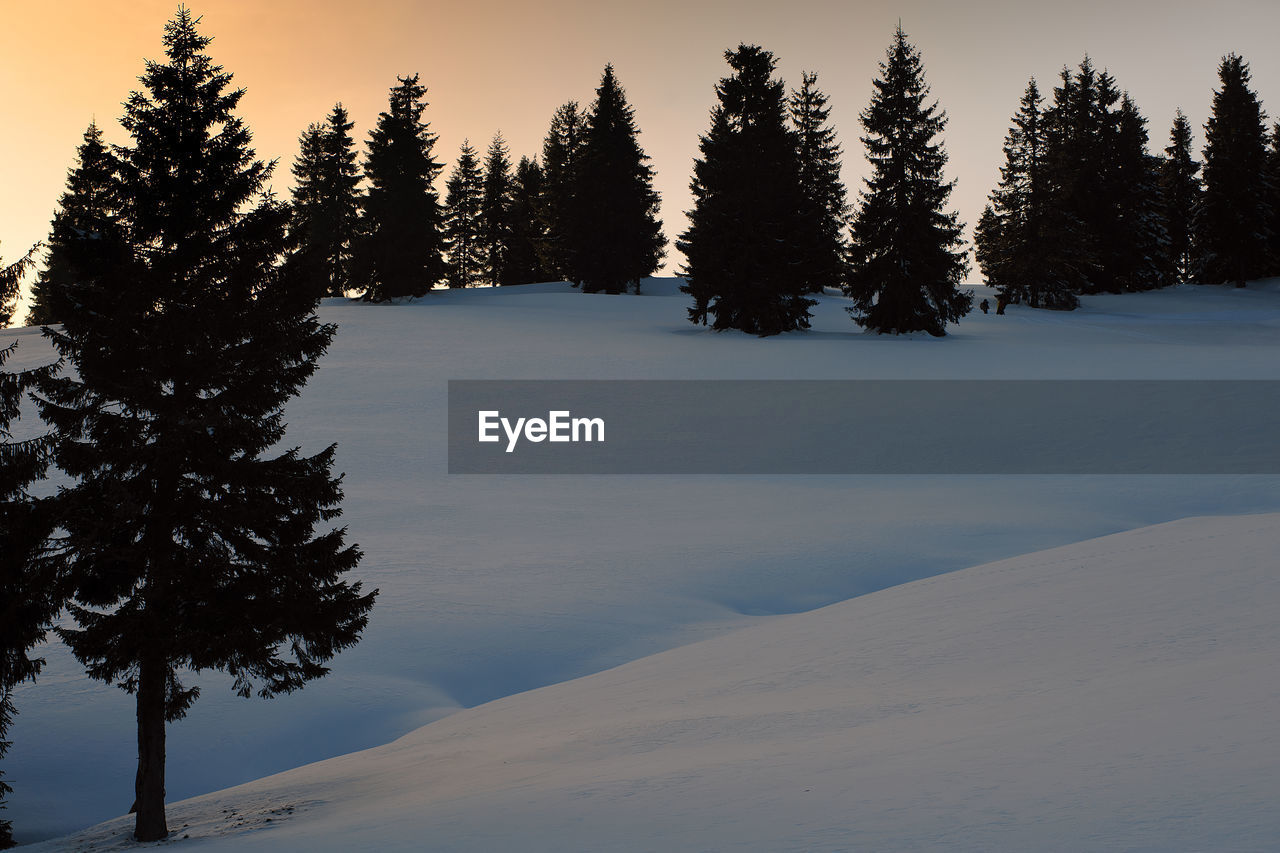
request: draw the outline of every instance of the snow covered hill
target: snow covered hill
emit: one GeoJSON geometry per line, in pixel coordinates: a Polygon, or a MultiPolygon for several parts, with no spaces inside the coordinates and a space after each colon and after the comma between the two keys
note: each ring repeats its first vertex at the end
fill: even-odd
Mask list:
{"type": "MultiPolygon", "coordinates": [[[[811,331],[763,339],[691,326],[674,280],[651,280],[642,297],[581,294],[562,284],[432,294],[409,305],[379,306],[330,300],[320,313],[340,330],[310,386],[288,408],[289,440],[313,452],[337,440],[337,469],[346,472],[343,521],[366,554],[357,575],[383,592],[362,643],[336,658],[332,674],[296,694],[267,702],[240,700],[215,676],[202,678],[203,693],[188,718],[169,728],[168,793],[176,801],[392,741],[437,720],[419,736],[466,724],[479,705],[567,681],[707,639],[745,637],[795,614],[943,573],[1184,517],[1280,512],[1280,478],[1263,476],[883,477],[450,477],[445,467],[446,384],[449,379],[594,378],[995,378],[1280,379],[1280,281],[1244,289],[1181,287],[1148,294],[1090,297],[1076,313],[1037,312],[1012,306],[1006,316],[972,314],[943,339],[865,335],[848,319],[842,297],[823,296],[811,331]]],[[[88,680],[62,647],[52,644],[40,683],[21,688],[6,773],[16,786],[8,812],[22,841],[61,835],[122,813],[131,801],[135,754],[132,697],[88,680]]],[[[1005,438],[1001,423],[957,438],[966,453],[992,453],[1005,438]]],[[[47,355],[35,330],[17,331],[23,342],[13,366],[38,363],[47,355]]],[[[1230,537],[1218,537],[1217,563],[1229,567],[1237,556],[1230,537]]],[[[474,825],[477,843],[504,828],[492,819],[474,825]]],[[[537,811],[553,815],[552,794],[539,794],[537,811]]],[[[874,799],[880,786],[863,780],[857,796],[874,799]]],[[[600,724],[617,713],[601,693],[600,724]]],[[[750,828],[758,804],[735,813],[750,828]]],[[[1216,619],[1214,588],[1200,606],[1216,619]]],[[[775,711],[784,714],[790,692],[779,690],[775,711]]],[[[447,767],[443,750],[423,767],[447,767]]],[[[694,742],[715,725],[689,729],[694,742]]],[[[513,804],[511,827],[525,825],[513,804]]],[[[728,788],[720,814],[732,812],[728,788]]],[[[960,788],[979,785],[962,774],[960,788]]]]}
{"type": "MultiPolygon", "coordinates": [[[[491,702],[426,726],[386,746],[330,760],[171,806],[169,821],[203,850],[797,850],[1267,850],[1280,838],[1280,733],[1273,724],[1280,704],[1280,575],[1280,514],[1172,522],[999,562],[888,589],[812,612],[786,616],[580,679],[491,702]]],[[[123,849],[132,823],[125,817],[42,849],[123,849]]]]}

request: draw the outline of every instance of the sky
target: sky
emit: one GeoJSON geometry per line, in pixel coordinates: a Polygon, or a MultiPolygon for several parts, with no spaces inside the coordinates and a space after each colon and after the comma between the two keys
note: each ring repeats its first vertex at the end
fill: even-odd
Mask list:
{"type": "MultiPolygon", "coordinates": [[[[1274,0],[1049,2],[1020,0],[813,0],[807,3],[766,3],[753,0],[653,0],[642,4],[603,0],[543,0],[539,2],[372,0],[191,0],[203,33],[215,39],[208,52],[247,92],[240,106],[261,158],[279,160],[273,187],[287,197],[299,133],[341,101],[348,109],[362,145],[398,76],[417,73],[428,90],[425,118],[438,136],[435,153],[449,173],[464,137],[482,151],[500,130],[514,157],[538,155],[555,107],[571,99],[589,105],[605,64],[612,63],[634,109],[642,146],[653,161],[666,235],[674,243],[691,203],[688,186],[700,134],[707,131],[716,81],[729,72],[722,54],[741,43],[760,44],[778,57],[778,75],[794,88],[804,70],[818,73],[844,153],[844,180],[855,195],[867,173],[859,121],[898,21],[921,53],[932,93],[951,120],[943,138],[950,156],[947,175],[957,182],[951,205],[971,228],[998,176],[1003,138],[1030,76],[1049,93],[1063,65],[1076,66],[1086,53],[1112,73],[1148,118],[1153,151],[1164,148],[1176,108],[1189,115],[1200,148],[1221,56],[1234,51],[1250,62],[1254,86],[1273,120],[1280,115],[1280,53],[1275,50],[1280,8],[1274,0]]],[[[45,235],[84,130],[95,119],[111,142],[128,142],[118,123],[121,103],[138,84],[144,59],[163,59],[161,33],[178,6],[173,0],[68,0],[45,4],[0,0],[0,257],[12,260],[45,235]]],[[[664,271],[675,273],[684,258],[671,246],[664,271]]]]}

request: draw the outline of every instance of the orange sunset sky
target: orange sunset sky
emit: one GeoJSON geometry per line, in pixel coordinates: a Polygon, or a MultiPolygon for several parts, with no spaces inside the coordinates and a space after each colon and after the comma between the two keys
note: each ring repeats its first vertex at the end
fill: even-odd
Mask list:
{"type": "MultiPolygon", "coordinates": [[[[209,52],[247,91],[240,110],[253,131],[259,157],[280,160],[273,186],[287,197],[299,132],[341,100],[356,123],[356,139],[363,143],[398,74],[418,73],[429,91],[426,118],[439,137],[435,157],[451,169],[464,136],[480,149],[501,129],[514,156],[538,154],[553,110],[570,98],[589,104],[605,62],[612,62],[636,112],[643,147],[653,160],[667,237],[675,240],[691,202],[687,187],[699,135],[707,129],[715,82],[727,72],[722,51],[743,42],[762,44],[778,57],[780,75],[793,87],[804,70],[817,71],[845,152],[845,179],[851,190],[860,188],[865,165],[858,121],[898,19],[922,55],[933,93],[952,119],[944,138],[951,158],[947,174],[958,181],[952,204],[971,227],[998,175],[1003,137],[1029,76],[1050,92],[1063,65],[1076,66],[1086,52],[1128,89],[1148,119],[1153,151],[1164,148],[1176,107],[1189,114],[1200,147],[1220,56],[1240,52],[1251,65],[1254,85],[1273,121],[1280,113],[1280,4],[1270,0],[1048,3],[1037,0],[811,2],[546,0],[542,2],[350,0],[192,0],[189,6],[214,40],[209,52]]],[[[0,256],[11,260],[45,234],[82,133],[94,117],[113,143],[127,141],[117,122],[121,102],[138,84],[144,58],[160,59],[162,27],[178,6],[173,0],[68,0],[46,3],[0,0],[0,187],[0,256]]],[[[673,272],[684,259],[671,247],[666,269],[673,272]]]]}

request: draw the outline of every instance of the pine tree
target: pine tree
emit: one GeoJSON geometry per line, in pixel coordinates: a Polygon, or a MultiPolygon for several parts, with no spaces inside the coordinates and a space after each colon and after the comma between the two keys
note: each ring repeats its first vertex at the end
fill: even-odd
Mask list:
{"type": "Polygon", "coordinates": [[[1169,241],[1163,196],[1159,181],[1160,161],[1147,153],[1146,121],[1126,92],[1116,113],[1110,189],[1114,207],[1111,233],[1113,250],[1107,261],[1112,273],[1112,285],[1117,291],[1132,292],[1156,289],[1168,283],[1169,241]]]}
{"type": "Polygon", "coordinates": [[[828,125],[830,110],[827,97],[817,86],[817,74],[802,73],[801,89],[793,91],[789,102],[791,119],[797,134],[800,165],[800,181],[807,203],[806,217],[811,246],[804,254],[806,268],[801,274],[809,283],[810,292],[820,292],[824,286],[838,286],[845,278],[845,260],[848,249],[844,239],[849,213],[846,190],[841,180],[842,153],[833,128],[828,125]]]}
{"type": "Polygon", "coordinates": [[[539,208],[543,236],[538,248],[541,265],[555,278],[576,283],[581,281],[574,253],[577,243],[575,228],[579,219],[576,213],[577,174],[583,144],[584,120],[576,101],[570,101],[558,108],[553,116],[548,134],[544,142],[542,161],[543,185],[539,208]]]}
{"type": "MultiPolygon", "coordinates": [[[[10,744],[6,734],[17,710],[12,699],[12,688],[38,675],[45,661],[29,654],[41,642],[62,605],[61,586],[45,555],[45,545],[54,523],[50,500],[36,501],[27,491],[31,484],[40,479],[47,467],[47,437],[14,442],[10,427],[19,416],[20,405],[27,390],[38,378],[48,378],[55,368],[49,367],[17,372],[2,369],[19,345],[16,341],[0,350],[0,554],[4,555],[0,563],[0,762],[10,744]]],[[[19,281],[32,263],[36,248],[15,263],[0,268],[0,294],[16,292],[19,281]]],[[[10,820],[0,820],[0,850],[14,846],[10,820]]],[[[0,769],[0,810],[12,788],[5,782],[0,769]]]]}
{"type": "Polygon", "coordinates": [[[1046,309],[1071,310],[1079,303],[1075,295],[1079,273],[1060,238],[1060,228],[1072,233],[1063,213],[1052,205],[1047,164],[1047,130],[1038,86],[1033,78],[1026,88],[1004,143],[1005,164],[1001,168],[1001,180],[975,232],[976,257],[988,280],[1008,301],[1046,309]]]}
{"type": "Polygon", "coordinates": [[[638,143],[633,109],[627,103],[625,93],[615,77],[612,65],[606,65],[593,105],[587,115],[577,178],[575,252],[577,268],[584,292],[622,293],[631,285],[638,289],[640,279],[655,272],[664,256],[665,240],[658,217],[659,197],[653,189],[653,171],[638,143]]]}
{"type": "Polygon", "coordinates": [[[128,97],[122,122],[133,144],[120,150],[122,214],[130,252],[74,287],[80,305],[49,338],[74,371],[39,383],[42,417],[56,429],[55,464],[76,481],[60,497],[57,566],[66,580],[74,626],[56,630],[92,676],[136,694],[139,763],[134,787],[135,838],[155,841],[167,835],[164,807],[165,723],[184,717],[200,690],[182,683],[179,671],[225,670],[239,696],[287,693],[326,673],[329,658],[358,641],[374,597],[341,578],[361,556],[339,529],[315,531],[339,515],[340,479],[331,475],[334,446],[307,458],[296,449],[265,456],[284,436],[283,407],[311,375],[336,330],[317,321],[313,288],[281,264],[287,245],[288,210],[266,190],[272,167],[254,159],[250,132],[234,111],[243,93],[205,51],[209,41],[181,6],[163,35],[167,62],[147,62],[142,90],[128,97]]]}
{"type": "Polygon", "coordinates": [[[291,232],[294,248],[293,262],[302,268],[301,274],[315,282],[317,296],[343,296],[352,286],[352,253],[357,237],[359,218],[359,200],[357,188],[361,179],[350,131],[354,126],[340,102],[335,105],[324,123],[312,123],[300,138],[300,153],[292,168],[295,179],[291,232]]]}
{"type": "Polygon", "coordinates": [[[1214,92],[1211,115],[1205,128],[1206,138],[1204,153],[1204,189],[1196,219],[1196,235],[1202,263],[1202,282],[1211,284],[1232,282],[1243,288],[1246,281],[1266,275],[1272,234],[1268,228],[1271,213],[1265,177],[1266,163],[1266,136],[1265,115],[1256,95],[1249,87],[1251,80],[1248,66],[1241,57],[1231,53],[1222,60],[1219,69],[1221,88],[1214,92]]]}
{"type": "Polygon", "coordinates": [[[1166,155],[1161,168],[1161,184],[1165,207],[1165,220],[1169,238],[1169,275],[1175,282],[1188,282],[1198,274],[1194,253],[1193,230],[1194,212],[1198,206],[1202,188],[1199,176],[1201,164],[1194,159],[1192,148],[1192,129],[1185,115],[1178,109],[1170,133],[1170,145],[1164,149],[1166,155]]]}
{"type": "Polygon", "coordinates": [[[290,231],[291,243],[293,249],[292,262],[297,266],[299,275],[315,283],[316,297],[327,295],[324,211],[325,127],[312,122],[299,138],[299,153],[292,166],[295,183],[292,195],[290,231]]]}
{"type": "Polygon", "coordinates": [[[462,288],[474,286],[482,280],[483,260],[481,250],[482,240],[480,220],[483,182],[475,150],[464,139],[456,166],[446,183],[446,199],[444,211],[444,230],[447,255],[447,281],[450,288],[462,288]]]}
{"type": "Polygon", "coordinates": [[[480,208],[480,251],[482,279],[493,286],[510,284],[509,260],[511,236],[510,214],[512,190],[511,164],[507,145],[499,131],[492,140],[485,159],[480,208]]]}
{"type": "Polygon", "coordinates": [[[388,110],[380,114],[369,139],[364,175],[370,183],[364,198],[359,237],[353,257],[353,285],[364,288],[364,300],[383,301],[399,297],[425,295],[444,275],[440,204],[433,184],[442,166],[432,158],[436,137],[423,120],[425,90],[416,74],[410,77],[398,77],[399,85],[391,89],[388,110]]]}
{"type": "Polygon", "coordinates": [[[943,211],[954,184],[942,180],[947,157],[941,143],[933,140],[944,130],[947,119],[936,103],[925,105],[929,95],[920,55],[899,26],[875,84],[873,99],[860,118],[867,135],[862,138],[872,167],[853,227],[852,267],[846,292],[856,303],[849,310],[858,324],[881,333],[925,332],[943,337],[947,323],[957,321],[970,310],[973,292],[957,288],[968,268],[961,242],[962,226],[956,214],[943,211]]]}
{"type": "Polygon", "coordinates": [[[809,309],[816,302],[803,296],[810,284],[801,276],[805,208],[796,138],[788,123],[784,82],[771,78],[777,64],[773,55],[759,46],[745,44],[724,54],[734,74],[720,80],[715,89],[719,103],[713,108],[710,131],[700,138],[701,158],[695,161],[693,182],[694,209],[688,213],[689,225],[677,245],[686,257],[684,291],[695,298],[688,317],[695,324],[710,322],[715,330],[735,329],[762,336],[809,327],[809,309]]]}
{"type": "Polygon", "coordinates": [[[94,122],[85,131],[82,144],[77,148],[77,164],[69,173],[66,190],[61,197],[51,228],[44,270],[39,274],[32,288],[32,302],[27,322],[31,325],[46,325],[60,322],[74,306],[67,303],[65,292],[104,259],[103,253],[109,250],[115,229],[115,217],[119,208],[117,162],[94,122]]]}
{"type": "Polygon", "coordinates": [[[543,173],[537,162],[527,157],[522,157],[517,165],[513,184],[511,214],[511,237],[510,254],[508,259],[511,283],[518,284],[551,280],[554,276],[544,269],[537,248],[543,242],[545,235],[539,213],[539,206],[543,191],[543,173]]]}
{"type": "Polygon", "coordinates": [[[1267,276],[1280,276],[1280,121],[1273,126],[1270,138],[1270,146],[1267,153],[1266,179],[1269,192],[1268,196],[1270,209],[1269,231],[1272,238],[1267,276]]]}
{"type": "Polygon", "coordinates": [[[358,187],[362,179],[353,138],[351,134],[354,125],[342,104],[337,102],[328,116],[325,138],[326,187],[325,204],[328,244],[327,264],[328,270],[328,295],[341,297],[352,288],[352,256],[358,233],[360,208],[358,187]]]}

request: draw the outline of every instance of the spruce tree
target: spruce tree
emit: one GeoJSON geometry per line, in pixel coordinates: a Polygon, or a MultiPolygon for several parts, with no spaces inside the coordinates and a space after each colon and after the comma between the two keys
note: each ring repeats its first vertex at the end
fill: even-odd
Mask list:
{"type": "Polygon", "coordinates": [[[538,249],[545,237],[539,210],[544,184],[542,171],[537,162],[527,157],[521,157],[515,171],[510,215],[511,227],[511,241],[508,261],[511,283],[517,284],[546,281],[554,277],[543,268],[538,249]]]}
{"type": "Polygon", "coordinates": [[[1248,66],[1241,57],[1231,54],[1223,58],[1219,68],[1220,88],[1214,92],[1211,115],[1205,127],[1204,169],[1204,189],[1196,219],[1196,236],[1202,264],[1202,282],[1211,284],[1233,282],[1238,287],[1267,273],[1270,244],[1274,237],[1269,228],[1271,212],[1266,178],[1266,134],[1265,115],[1256,94],[1250,89],[1251,78],[1248,66]]]}
{"type": "Polygon", "coordinates": [[[653,171],[638,142],[633,112],[611,66],[606,64],[595,100],[587,114],[577,177],[575,251],[577,270],[584,292],[622,293],[631,285],[638,290],[640,279],[655,272],[664,256],[665,241],[658,216],[659,198],[653,187],[653,171]]]}
{"type": "Polygon", "coordinates": [[[576,200],[579,184],[577,176],[583,143],[584,119],[575,101],[570,101],[558,108],[553,116],[543,147],[542,166],[542,190],[539,206],[542,236],[538,249],[541,264],[553,277],[575,283],[581,282],[574,253],[577,245],[576,226],[580,220],[576,212],[576,200]]]}
{"type": "Polygon", "coordinates": [[[1079,303],[1075,295],[1079,274],[1069,251],[1060,238],[1064,215],[1052,205],[1047,164],[1047,130],[1038,86],[1033,78],[1026,88],[1004,143],[1005,164],[1001,168],[1001,180],[975,232],[976,257],[988,280],[1008,301],[1040,308],[1070,311],[1079,303]]]}
{"type": "Polygon", "coordinates": [[[388,110],[381,113],[369,138],[365,175],[369,183],[363,201],[360,234],[353,256],[353,284],[364,289],[364,300],[383,301],[399,297],[424,295],[444,276],[443,243],[440,206],[433,182],[443,166],[432,158],[436,137],[422,119],[426,91],[416,75],[398,78],[399,84],[390,90],[388,110]]]}
{"type": "Polygon", "coordinates": [[[1047,205],[1051,222],[1044,233],[1055,249],[1054,260],[1067,260],[1067,265],[1059,266],[1051,261],[1045,264],[1047,272],[1060,276],[1061,282],[1054,290],[1066,290],[1074,294],[1096,292],[1099,288],[1101,250],[1097,234],[1099,185],[1102,166],[1104,109],[1100,107],[1097,76],[1090,59],[1085,56],[1076,75],[1064,66],[1060,75],[1060,85],[1054,88],[1052,104],[1043,112],[1045,184],[1048,196],[1047,205]]]}
{"type": "MultiPolygon", "coordinates": [[[[14,441],[10,426],[17,420],[26,391],[37,379],[52,376],[53,366],[15,372],[3,368],[18,346],[17,340],[0,349],[0,556],[0,671],[0,763],[10,744],[6,734],[16,712],[11,690],[26,680],[34,679],[45,662],[29,654],[42,641],[62,605],[61,585],[46,555],[46,542],[54,523],[50,500],[34,500],[27,489],[42,477],[47,467],[47,437],[14,441]]],[[[35,254],[34,247],[24,258],[0,269],[0,295],[16,291],[35,254]]],[[[0,820],[0,850],[14,846],[10,820],[0,820]]],[[[12,792],[0,765],[0,810],[4,809],[5,796],[12,792]]]]}
{"type": "Polygon", "coordinates": [[[358,184],[361,180],[350,130],[354,127],[341,103],[335,105],[325,122],[311,124],[300,139],[300,153],[292,168],[295,176],[291,230],[294,253],[291,260],[301,268],[300,274],[314,282],[316,296],[342,296],[352,287],[351,254],[357,235],[359,216],[358,184]]]}
{"type": "Polygon", "coordinates": [[[824,286],[838,286],[844,282],[847,248],[844,237],[848,222],[847,190],[841,180],[842,153],[833,128],[828,124],[830,112],[827,96],[817,87],[817,74],[804,72],[800,89],[793,91],[789,103],[791,119],[797,134],[800,165],[800,183],[806,199],[809,247],[804,253],[805,269],[801,274],[812,292],[820,292],[824,286]]]}
{"type": "Polygon", "coordinates": [[[485,157],[480,205],[480,251],[482,279],[493,286],[510,284],[509,258],[511,237],[511,212],[512,190],[511,164],[507,145],[500,132],[493,139],[485,157]]]}
{"type": "Polygon", "coordinates": [[[83,141],[77,149],[77,162],[68,177],[66,190],[61,197],[52,223],[44,269],[33,284],[31,306],[27,321],[31,325],[45,325],[60,322],[74,306],[67,303],[65,292],[105,259],[103,255],[111,243],[119,204],[118,193],[117,161],[95,123],[91,123],[84,133],[83,141]]]}
{"type": "Polygon", "coordinates": [[[1164,149],[1166,156],[1162,164],[1160,179],[1165,208],[1165,219],[1169,240],[1169,275],[1175,282],[1189,282],[1198,274],[1194,253],[1193,231],[1194,213],[1198,206],[1202,188],[1199,176],[1201,164],[1194,159],[1192,148],[1192,130],[1188,119],[1179,108],[1171,128],[1169,146],[1164,149]]]}
{"type": "Polygon", "coordinates": [[[942,179],[947,157],[938,136],[946,126],[946,116],[935,103],[926,104],[929,93],[920,56],[899,25],[882,67],[871,102],[860,118],[867,135],[862,138],[874,173],[867,181],[853,226],[852,268],[846,292],[856,303],[849,310],[859,325],[885,334],[924,331],[943,337],[947,323],[956,322],[970,310],[973,292],[958,289],[968,267],[962,247],[962,226],[955,213],[943,210],[954,185],[942,179]]]}
{"type": "Polygon", "coordinates": [[[444,210],[444,230],[447,259],[446,280],[450,288],[462,288],[474,286],[482,280],[482,259],[481,208],[483,181],[475,151],[465,139],[460,148],[460,154],[454,169],[446,182],[446,198],[444,210]]]}
{"type": "Polygon", "coordinates": [[[150,842],[167,836],[164,806],[166,723],[184,717],[200,690],[182,683],[180,671],[224,670],[240,696],[287,693],[326,673],[329,658],[358,640],[374,598],[343,578],[361,556],[330,523],[340,513],[340,478],[331,474],[334,446],[307,457],[296,448],[268,455],[284,436],[283,406],[307,381],[336,330],[316,320],[313,288],[281,264],[287,245],[288,210],[267,191],[272,167],[254,158],[250,132],[234,111],[243,93],[205,52],[210,39],[200,34],[190,13],[183,7],[164,29],[165,62],[147,62],[142,91],[131,93],[121,121],[133,144],[120,150],[122,214],[129,253],[75,285],[73,298],[82,306],[47,336],[74,370],[39,383],[41,414],[56,430],[54,462],[75,481],[60,497],[57,567],[66,580],[74,626],[56,630],[92,676],[136,694],[139,763],[134,786],[135,838],[150,842]]]}
{"type": "Polygon", "coordinates": [[[324,175],[325,127],[312,122],[299,138],[299,153],[292,166],[295,182],[292,195],[290,234],[293,253],[291,260],[298,268],[298,274],[315,284],[316,299],[328,293],[325,271],[324,175]]]}
{"type": "Polygon", "coordinates": [[[715,330],[735,329],[762,336],[808,327],[812,300],[804,296],[809,284],[801,277],[805,200],[800,184],[796,136],[788,124],[784,82],[771,78],[777,64],[773,55],[759,46],[744,44],[724,55],[734,74],[720,80],[715,89],[719,103],[713,108],[710,131],[700,138],[701,157],[695,161],[693,182],[694,209],[688,213],[689,225],[677,245],[686,257],[683,291],[694,298],[688,317],[694,324],[711,324],[715,330]]]}
{"type": "Polygon", "coordinates": [[[1280,276],[1280,121],[1273,126],[1270,136],[1270,144],[1267,154],[1266,178],[1268,190],[1268,198],[1270,210],[1269,231],[1272,237],[1267,276],[1280,276]]]}
{"type": "Polygon", "coordinates": [[[328,116],[324,139],[324,204],[327,245],[326,259],[328,296],[342,296],[353,287],[352,272],[352,256],[358,233],[360,208],[358,187],[362,179],[353,138],[351,134],[354,125],[343,105],[337,102],[328,116]]]}
{"type": "Polygon", "coordinates": [[[1111,283],[1116,291],[1131,292],[1151,290],[1168,284],[1169,240],[1162,189],[1160,185],[1160,161],[1147,153],[1146,121],[1126,92],[1116,113],[1110,192],[1114,211],[1111,230],[1113,251],[1107,261],[1112,272],[1111,283]]]}

